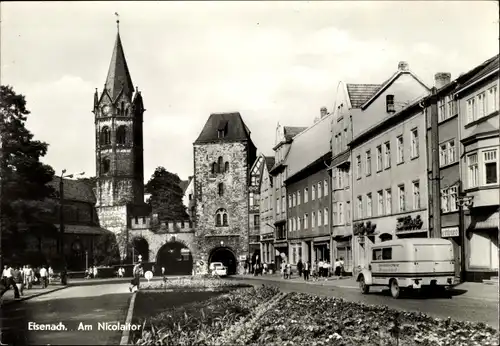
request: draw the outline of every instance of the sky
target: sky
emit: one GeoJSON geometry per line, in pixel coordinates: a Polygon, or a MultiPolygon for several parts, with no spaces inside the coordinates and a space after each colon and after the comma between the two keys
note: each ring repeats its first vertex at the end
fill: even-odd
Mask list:
{"type": "Polygon", "coordinates": [[[335,1],[159,2],[83,2],[1,2],[0,67],[1,83],[26,96],[27,106],[32,111],[26,124],[36,138],[49,143],[49,150],[43,161],[51,165],[59,175],[63,168],[69,173],[86,172],[86,176],[95,176],[95,140],[93,106],[93,95],[96,87],[101,92],[107,75],[116,34],[115,11],[120,14],[120,34],[133,83],[140,89],[145,103],[144,128],[145,181],[150,178],[156,167],[161,166],[185,179],[193,173],[193,144],[211,113],[237,111],[241,114],[260,153],[272,155],[277,123],[288,126],[311,126],[323,106],[332,109],[339,81],[350,83],[381,83],[396,72],[399,60],[408,62],[411,70],[431,87],[435,72],[450,72],[454,78],[498,53],[499,38],[498,7],[495,1],[434,1],[416,2],[335,1]]]}

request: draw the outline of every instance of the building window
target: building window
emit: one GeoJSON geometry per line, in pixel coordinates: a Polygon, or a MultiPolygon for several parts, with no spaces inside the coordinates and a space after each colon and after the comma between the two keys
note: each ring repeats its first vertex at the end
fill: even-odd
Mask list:
{"type": "Polygon", "coordinates": [[[357,207],[358,219],[361,219],[363,216],[363,209],[362,196],[358,196],[357,199],[357,207]]]}
{"type": "Polygon", "coordinates": [[[457,104],[452,95],[451,95],[447,97],[448,102],[447,103],[447,116],[444,118],[446,119],[451,117],[457,114],[457,104]]]}
{"type": "Polygon", "coordinates": [[[214,174],[217,172],[217,163],[213,162],[211,166],[211,173],[214,174]]]}
{"type": "Polygon", "coordinates": [[[384,208],[383,191],[381,190],[380,189],[377,193],[377,214],[378,216],[382,216],[384,213],[384,208]]]}
{"type": "Polygon", "coordinates": [[[220,139],[225,137],[225,131],[223,129],[219,129],[218,132],[218,138],[220,139]]]}
{"type": "Polygon", "coordinates": [[[372,215],[372,194],[370,193],[368,193],[366,197],[367,197],[366,205],[367,203],[366,210],[366,215],[367,217],[371,217],[372,215]]]}
{"type": "Polygon", "coordinates": [[[308,201],[309,196],[308,194],[308,190],[307,186],[304,190],[304,203],[307,203],[308,201]]]}
{"type": "Polygon", "coordinates": [[[296,220],[296,230],[300,230],[301,228],[301,224],[300,217],[297,217],[296,220]]]}
{"type": "Polygon", "coordinates": [[[404,161],[404,139],[402,135],[397,137],[397,164],[403,163],[404,161]]]}
{"type": "Polygon", "coordinates": [[[384,168],[386,169],[391,167],[391,153],[390,144],[391,143],[387,142],[384,144],[384,148],[385,154],[384,152],[385,158],[385,163],[384,161],[385,166],[384,168]]]}
{"type": "Polygon", "coordinates": [[[257,184],[257,177],[253,176],[251,178],[251,184],[252,186],[256,186],[257,184]]]}
{"type": "Polygon", "coordinates": [[[486,95],[484,92],[478,95],[477,96],[477,108],[478,106],[477,113],[477,118],[479,119],[485,116],[486,114],[486,95]]]}
{"type": "Polygon", "coordinates": [[[314,212],[312,212],[312,226],[313,228],[316,227],[316,213],[314,212]]]}
{"type": "Polygon", "coordinates": [[[315,200],[316,194],[316,185],[313,185],[312,188],[312,193],[311,200],[315,200]]]}
{"type": "Polygon", "coordinates": [[[228,218],[227,213],[225,209],[218,209],[216,213],[216,226],[219,227],[223,227],[228,226],[228,218]]]}
{"type": "Polygon", "coordinates": [[[338,224],[341,225],[345,224],[344,215],[344,204],[341,202],[339,202],[338,205],[338,224]]]}
{"type": "Polygon", "coordinates": [[[367,150],[365,154],[365,172],[366,176],[372,175],[371,174],[371,151],[369,150],[367,150]]]}
{"type": "Polygon", "coordinates": [[[324,208],[324,214],[323,212],[324,221],[324,225],[327,226],[328,224],[329,215],[328,214],[328,208],[324,208]]]}
{"type": "Polygon", "coordinates": [[[357,179],[361,179],[362,173],[361,169],[362,169],[361,161],[361,157],[359,154],[356,158],[356,173],[357,179]]]}
{"type": "Polygon", "coordinates": [[[498,97],[497,86],[494,86],[488,90],[488,113],[490,114],[499,109],[499,102],[498,97]]]}
{"type": "Polygon", "coordinates": [[[351,219],[351,206],[349,201],[346,202],[345,213],[345,220],[342,220],[346,223],[344,224],[349,224],[351,219]]]}
{"type": "Polygon", "coordinates": [[[455,162],[456,158],[455,145],[455,140],[453,139],[444,143],[440,144],[439,150],[440,166],[444,166],[455,162]]]}
{"type": "Polygon", "coordinates": [[[109,145],[111,142],[111,133],[109,127],[106,126],[101,129],[100,140],[100,144],[103,145],[109,145]]]}
{"type": "Polygon", "coordinates": [[[344,172],[342,169],[338,169],[338,189],[340,189],[344,188],[343,184],[343,180],[344,172]]]}
{"type": "Polygon", "coordinates": [[[297,200],[296,199],[296,193],[294,193],[292,197],[292,206],[295,207],[296,205],[297,200]]]}
{"type": "Polygon", "coordinates": [[[392,214],[392,193],[391,189],[386,189],[385,192],[385,209],[386,215],[388,215],[392,214]]]}
{"type": "Polygon", "coordinates": [[[474,121],[477,119],[476,108],[475,99],[474,97],[468,100],[467,101],[467,108],[466,113],[467,111],[467,123],[469,123],[474,121]]]}
{"type": "Polygon", "coordinates": [[[317,185],[317,187],[318,199],[322,197],[322,184],[320,181],[317,185]]]}
{"type": "Polygon", "coordinates": [[[291,208],[292,206],[292,196],[290,193],[288,196],[288,208],[291,208]]]}
{"type": "Polygon", "coordinates": [[[332,225],[336,225],[340,224],[338,214],[338,202],[333,202],[332,205],[332,225]]]}
{"type": "Polygon", "coordinates": [[[318,217],[317,224],[318,226],[322,226],[322,212],[323,211],[319,210],[317,215],[318,217]]]}
{"type": "Polygon", "coordinates": [[[299,190],[297,193],[297,205],[300,205],[301,201],[301,193],[299,190]]]}
{"type": "Polygon", "coordinates": [[[468,178],[469,188],[477,187],[479,184],[478,160],[478,157],[477,152],[476,154],[472,154],[468,156],[468,178]]]}
{"type": "Polygon", "coordinates": [[[281,201],[282,203],[281,209],[282,213],[285,213],[286,211],[286,201],[285,197],[282,197],[281,201]]]}
{"type": "Polygon", "coordinates": [[[281,210],[280,212],[280,201],[279,196],[276,200],[276,213],[277,215],[280,214],[281,210]]]}
{"type": "Polygon", "coordinates": [[[377,160],[376,164],[376,168],[377,172],[380,172],[382,169],[383,165],[382,152],[382,148],[380,144],[376,149],[376,160],[377,160]]]}
{"type": "Polygon", "coordinates": [[[441,121],[445,120],[446,118],[445,104],[444,100],[440,100],[439,102],[438,100],[438,120],[441,121]]]}
{"type": "Polygon", "coordinates": [[[338,170],[337,168],[333,168],[332,173],[332,190],[333,190],[337,189],[338,185],[337,187],[337,182],[338,170]]]}
{"type": "Polygon", "coordinates": [[[497,150],[489,150],[483,152],[484,162],[485,180],[485,184],[497,184],[498,182],[498,167],[497,154],[497,150]]]}
{"type": "Polygon", "coordinates": [[[387,113],[393,113],[395,112],[394,95],[386,95],[386,109],[387,113]]]}
{"type": "MultiPolygon", "coordinates": [[[[224,187],[223,183],[219,183],[218,186],[218,194],[219,196],[223,196],[224,194],[224,187]]],[[[253,206],[253,193],[251,193],[249,194],[250,198],[250,206],[253,206]]]]}
{"type": "Polygon", "coordinates": [[[122,125],[117,128],[116,135],[116,140],[117,144],[122,144],[120,145],[126,144],[127,131],[126,126],[122,125]]]}
{"type": "Polygon", "coordinates": [[[103,158],[101,162],[101,173],[103,173],[104,174],[109,172],[110,170],[110,160],[107,158],[103,158]]]}
{"type": "Polygon", "coordinates": [[[418,129],[416,128],[412,130],[411,131],[411,157],[412,159],[418,157],[419,155],[419,146],[418,129]]]}
{"type": "Polygon", "coordinates": [[[229,162],[225,162],[224,168],[224,172],[227,173],[229,170],[229,162]]]}
{"type": "Polygon", "coordinates": [[[404,185],[399,185],[398,188],[399,207],[399,212],[404,212],[406,209],[405,193],[405,189],[404,185]]]}
{"type": "Polygon", "coordinates": [[[328,194],[328,181],[326,180],[324,180],[324,186],[323,190],[324,196],[327,196],[328,194]]]}
{"type": "Polygon", "coordinates": [[[304,229],[310,228],[309,227],[309,217],[307,213],[304,216],[304,229]]]}
{"type": "Polygon", "coordinates": [[[218,159],[218,172],[220,173],[224,173],[224,164],[223,159],[224,158],[220,157],[218,159]]]}
{"type": "Polygon", "coordinates": [[[420,209],[420,196],[419,181],[415,181],[414,183],[413,181],[413,208],[416,209],[420,209]]]}
{"type": "Polygon", "coordinates": [[[457,203],[458,187],[454,186],[444,189],[441,190],[441,211],[444,213],[457,211],[457,203]]]}

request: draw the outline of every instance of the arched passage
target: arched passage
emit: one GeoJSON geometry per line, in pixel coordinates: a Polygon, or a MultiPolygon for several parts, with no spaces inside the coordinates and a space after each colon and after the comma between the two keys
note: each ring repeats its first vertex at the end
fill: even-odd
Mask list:
{"type": "Polygon", "coordinates": [[[157,265],[157,269],[161,272],[161,267],[165,268],[165,275],[188,275],[192,274],[193,265],[193,261],[192,254],[188,247],[180,242],[175,241],[173,242],[169,242],[162,246],[158,252],[156,261],[157,265]]]}
{"type": "Polygon", "coordinates": [[[213,262],[222,262],[226,267],[228,271],[228,275],[236,274],[237,262],[236,257],[231,249],[224,247],[219,247],[212,250],[209,257],[209,264],[213,262]]]}
{"type": "Polygon", "coordinates": [[[139,255],[143,256],[141,257],[143,262],[149,262],[149,245],[147,241],[147,240],[142,237],[137,237],[133,239],[133,241],[132,246],[134,263],[138,261],[139,255]]]}

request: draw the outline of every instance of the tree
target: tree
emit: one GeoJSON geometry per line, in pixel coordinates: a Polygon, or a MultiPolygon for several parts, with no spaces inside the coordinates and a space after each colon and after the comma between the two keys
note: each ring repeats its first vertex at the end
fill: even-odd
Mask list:
{"type": "Polygon", "coordinates": [[[153,214],[158,214],[158,221],[171,220],[179,221],[184,220],[189,217],[188,216],[182,201],[183,196],[183,192],[180,186],[181,181],[177,174],[170,173],[163,167],[158,167],[145,187],[146,192],[152,194],[148,202],[151,206],[153,214]]]}
{"type": "Polygon", "coordinates": [[[53,180],[54,171],[50,166],[40,162],[40,158],[46,155],[48,144],[34,139],[33,134],[26,128],[25,123],[30,112],[27,110],[25,96],[15,93],[12,87],[1,85],[0,90],[0,123],[1,145],[0,170],[1,183],[0,214],[2,230],[2,253],[7,258],[11,258],[13,254],[22,254],[24,249],[24,235],[29,232],[39,238],[40,236],[50,234],[55,236],[56,229],[50,221],[50,215],[53,211],[54,206],[47,199],[54,195],[54,190],[48,183],[53,180]]]}

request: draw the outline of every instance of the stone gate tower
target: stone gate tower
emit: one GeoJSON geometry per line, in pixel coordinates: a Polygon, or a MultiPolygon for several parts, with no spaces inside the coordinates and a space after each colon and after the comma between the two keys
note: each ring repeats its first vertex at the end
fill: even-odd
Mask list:
{"type": "Polygon", "coordinates": [[[144,201],[143,129],[143,116],[144,110],[141,92],[134,89],[124,53],[120,35],[118,31],[108,73],[103,92],[99,95],[97,88],[94,97],[94,102],[96,153],[96,175],[97,179],[96,194],[97,201],[96,206],[101,227],[109,230],[115,233],[122,242],[128,238],[127,223],[132,205],[141,205],[144,201]]]}

